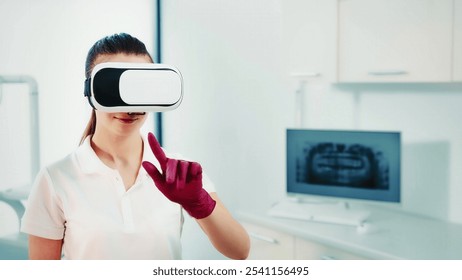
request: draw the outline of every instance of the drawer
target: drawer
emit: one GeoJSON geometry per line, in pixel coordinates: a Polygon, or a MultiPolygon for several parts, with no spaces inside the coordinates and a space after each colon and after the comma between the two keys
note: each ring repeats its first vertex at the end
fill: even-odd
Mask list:
{"type": "Polygon", "coordinates": [[[295,244],[295,259],[314,260],[363,260],[367,258],[342,250],[336,248],[300,238],[295,238],[294,242],[295,244]]]}
{"type": "Polygon", "coordinates": [[[251,241],[251,247],[249,257],[248,259],[259,260],[290,259],[294,259],[294,238],[292,235],[288,234],[264,227],[253,224],[245,223],[241,223],[247,231],[250,237],[251,241]]]}

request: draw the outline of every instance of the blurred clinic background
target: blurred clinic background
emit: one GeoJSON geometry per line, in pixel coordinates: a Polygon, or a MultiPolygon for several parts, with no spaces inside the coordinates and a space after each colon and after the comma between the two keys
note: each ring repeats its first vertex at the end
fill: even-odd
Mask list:
{"type": "MultiPolygon", "coordinates": [[[[265,256],[254,250],[274,253],[273,258],[295,258],[294,251],[299,238],[330,248],[356,253],[362,258],[459,258],[461,253],[441,253],[461,246],[460,239],[462,220],[462,109],[462,0],[216,0],[97,0],[0,0],[0,259],[27,258],[27,243],[18,231],[20,214],[32,181],[38,169],[63,157],[76,148],[90,114],[90,107],[83,96],[84,64],[87,51],[96,40],[113,33],[126,32],[142,40],[158,62],[176,65],[184,75],[184,101],[178,109],[161,115],[152,114],[143,130],[160,133],[164,147],[199,161],[214,182],[220,196],[231,212],[251,229],[263,227],[267,232],[252,233],[254,257],[265,256]],[[371,205],[398,215],[438,223],[428,231],[446,230],[445,234],[454,234],[447,243],[425,252],[402,247],[398,240],[407,233],[383,226],[381,235],[361,235],[338,226],[309,224],[310,235],[306,235],[298,225],[263,217],[266,208],[286,197],[286,128],[400,131],[402,136],[401,203],[371,205]],[[283,236],[277,249],[268,249],[263,239],[283,236]],[[323,238],[324,231],[344,237],[323,238]],[[366,76],[360,73],[369,65],[374,65],[366,76]],[[383,69],[397,73],[376,73],[383,69]]],[[[183,234],[183,258],[188,259],[220,259],[194,222],[187,218],[183,234]]],[[[424,247],[428,244],[415,244],[415,248],[424,247]]]]}

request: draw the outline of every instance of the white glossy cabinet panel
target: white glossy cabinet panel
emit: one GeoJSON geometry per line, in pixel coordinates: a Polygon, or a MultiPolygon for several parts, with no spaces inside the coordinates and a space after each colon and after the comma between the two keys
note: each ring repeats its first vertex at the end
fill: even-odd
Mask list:
{"type": "Polygon", "coordinates": [[[282,38],[284,62],[286,63],[286,69],[287,75],[300,74],[322,80],[332,82],[336,80],[336,69],[337,19],[337,0],[286,0],[281,1],[282,15],[282,38]]]}
{"type": "Polygon", "coordinates": [[[247,231],[250,236],[251,240],[251,247],[250,254],[248,259],[259,260],[287,260],[294,259],[294,236],[287,234],[274,230],[252,224],[248,223],[242,223],[244,227],[247,231]]]}
{"type": "Polygon", "coordinates": [[[354,254],[329,246],[324,245],[314,242],[296,237],[295,242],[295,259],[304,260],[363,260],[367,258],[354,254]]]}
{"type": "Polygon", "coordinates": [[[452,50],[453,0],[339,0],[338,59],[338,82],[448,82],[452,80],[451,74],[452,66],[452,50]]]}
{"type": "Polygon", "coordinates": [[[243,225],[250,235],[251,241],[251,247],[250,254],[248,259],[259,260],[330,260],[344,260],[365,259],[364,257],[341,250],[331,246],[323,245],[319,243],[304,239],[266,227],[244,222],[243,225]]]}
{"type": "Polygon", "coordinates": [[[462,0],[454,0],[454,47],[453,52],[454,56],[453,65],[453,80],[457,82],[462,82],[462,0]]]}

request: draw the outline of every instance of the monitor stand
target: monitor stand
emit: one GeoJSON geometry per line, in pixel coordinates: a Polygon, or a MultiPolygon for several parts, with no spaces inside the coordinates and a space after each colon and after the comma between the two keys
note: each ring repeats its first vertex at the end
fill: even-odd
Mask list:
{"type": "Polygon", "coordinates": [[[354,226],[358,227],[363,225],[369,215],[369,211],[351,209],[349,203],[347,202],[309,201],[298,198],[287,198],[277,203],[270,208],[268,212],[269,215],[275,217],[299,220],[343,225],[354,226]]]}

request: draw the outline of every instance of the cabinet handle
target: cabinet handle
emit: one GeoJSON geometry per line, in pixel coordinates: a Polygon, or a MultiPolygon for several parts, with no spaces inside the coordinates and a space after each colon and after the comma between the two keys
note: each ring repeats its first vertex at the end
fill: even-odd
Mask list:
{"type": "Polygon", "coordinates": [[[300,72],[296,73],[291,73],[290,76],[294,77],[309,78],[313,78],[320,77],[321,75],[321,73],[317,72],[300,72]]]}
{"type": "Polygon", "coordinates": [[[322,260],[336,260],[336,258],[328,255],[323,255],[319,258],[322,260]]]}
{"type": "Polygon", "coordinates": [[[375,76],[395,76],[404,75],[408,74],[408,72],[403,70],[392,70],[388,71],[370,71],[369,70],[368,75],[375,76]]]}
{"type": "Polygon", "coordinates": [[[270,237],[266,236],[251,232],[249,232],[249,236],[255,239],[267,242],[273,244],[277,244],[279,243],[277,239],[270,237]]]}

